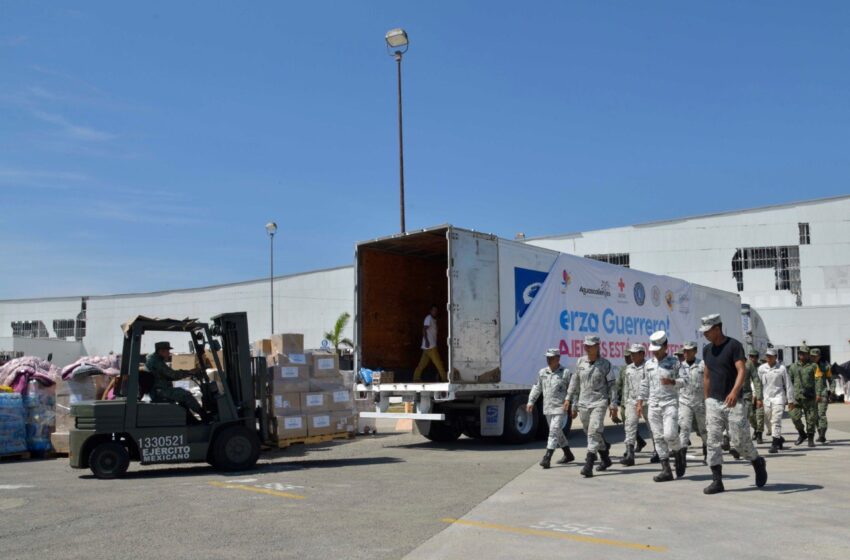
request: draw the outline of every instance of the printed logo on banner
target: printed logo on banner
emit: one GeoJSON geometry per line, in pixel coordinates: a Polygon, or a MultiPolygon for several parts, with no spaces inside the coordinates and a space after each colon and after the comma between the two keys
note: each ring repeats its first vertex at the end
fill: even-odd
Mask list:
{"type": "Polygon", "coordinates": [[[640,282],[638,282],[634,285],[633,292],[635,303],[639,306],[643,306],[645,302],[646,293],[643,284],[640,282]]]}
{"type": "Polygon", "coordinates": [[[625,292],[626,283],[621,277],[617,285],[619,289],[618,296],[618,301],[621,303],[628,303],[627,296],[625,292]]]}
{"type": "Polygon", "coordinates": [[[657,285],[653,285],[651,292],[651,297],[653,305],[657,307],[660,305],[661,295],[660,290],[657,285]]]}
{"type": "Polygon", "coordinates": [[[683,314],[686,314],[690,312],[689,303],[690,299],[688,293],[684,293],[679,296],[678,300],[679,312],[683,314]]]}
{"type": "Polygon", "coordinates": [[[610,285],[609,281],[602,281],[599,288],[587,288],[583,286],[579,287],[579,292],[586,296],[590,296],[601,297],[607,298],[611,296],[610,285]]]}
{"type": "Polygon", "coordinates": [[[561,284],[564,289],[568,288],[571,283],[572,279],[571,276],[567,270],[563,270],[562,273],[562,279],[561,284]]]}
{"type": "Polygon", "coordinates": [[[673,294],[671,290],[667,290],[665,293],[665,301],[668,308],[671,312],[673,310],[673,306],[674,298],[673,294]]]}
{"type": "Polygon", "coordinates": [[[548,273],[534,270],[515,267],[515,309],[516,311],[515,324],[518,323],[539,291],[548,273]]]}

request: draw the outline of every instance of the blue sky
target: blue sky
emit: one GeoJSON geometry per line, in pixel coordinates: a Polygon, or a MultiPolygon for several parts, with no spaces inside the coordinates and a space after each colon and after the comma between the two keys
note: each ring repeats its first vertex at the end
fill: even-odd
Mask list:
{"type": "Polygon", "coordinates": [[[395,233],[399,227],[395,68],[382,39],[387,28],[405,26],[412,41],[404,62],[405,148],[408,230],[446,222],[507,236],[562,233],[850,193],[850,3],[722,2],[254,2],[1,2],[0,10],[0,298],[116,293],[188,287],[263,277],[268,269],[267,220],[277,221],[276,266],[283,274],[351,263],[354,241],[395,233]]]}

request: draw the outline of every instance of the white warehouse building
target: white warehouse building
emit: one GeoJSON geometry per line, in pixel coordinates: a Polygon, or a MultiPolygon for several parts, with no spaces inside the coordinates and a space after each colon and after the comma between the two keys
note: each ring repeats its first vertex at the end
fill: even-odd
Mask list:
{"type": "MultiPolygon", "coordinates": [[[[846,363],[850,357],[850,195],[839,197],[586,232],[527,239],[528,243],[572,254],[589,257],[653,273],[669,275],[706,286],[740,293],[743,303],[751,307],[749,318],[750,342],[763,351],[767,344],[795,348],[803,342],[824,349],[830,362],[846,363]]],[[[270,335],[269,279],[208,287],[141,294],[66,297],[22,300],[0,300],[0,353],[12,352],[44,356],[50,351],[61,366],[83,355],[99,355],[122,350],[121,324],[137,315],[208,319],[215,314],[230,311],[247,311],[252,340],[270,335]]],[[[306,346],[316,348],[342,312],[354,313],[354,274],[351,266],[275,278],[275,332],[304,332],[306,346]]],[[[187,348],[185,340],[171,340],[178,352],[187,348]]],[[[344,336],[352,337],[350,326],[344,336]]]]}
{"type": "Polygon", "coordinates": [[[568,253],[592,258],[644,271],[676,277],[695,283],[740,294],[744,305],[751,308],[749,328],[752,344],[764,351],[767,344],[795,348],[802,344],[821,347],[832,364],[850,361],[850,208],[850,196],[837,197],[599,230],[529,239],[528,243],[568,253]]]}

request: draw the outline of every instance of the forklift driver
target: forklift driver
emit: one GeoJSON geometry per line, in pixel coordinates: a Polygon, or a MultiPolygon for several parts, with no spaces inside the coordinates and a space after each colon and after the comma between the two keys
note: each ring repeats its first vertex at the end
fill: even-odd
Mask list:
{"type": "Polygon", "coordinates": [[[173,387],[171,382],[200,374],[200,367],[192,370],[174,370],[165,363],[171,356],[170,352],[172,348],[168,342],[156,342],[155,347],[155,352],[148,355],[146,361],[146,368],[154,377],[153,388],[151,392],[151,397],[154,402],[170,402],[178,404],[198,414],[205,421],[207,417],[200,404],[187,390],[173,387]]]}

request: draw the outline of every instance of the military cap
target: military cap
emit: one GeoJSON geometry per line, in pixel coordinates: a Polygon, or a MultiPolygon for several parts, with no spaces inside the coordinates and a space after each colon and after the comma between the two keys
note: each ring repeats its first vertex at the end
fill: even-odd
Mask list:
{"type": "Polygon", "coordinates": [[[777,354],[776,350],[773,348],[768,348],[765,353],[766,356],[774,356],[774,358],[777,354]]]}
{"type": "Polygon", "coordinates": [[[560,353],[559,349],[555,348],[551,348],[546,351],[545,356],[547,358],[560,357],[560,353]]]}
{"type": "Polygon", "coordinates": [[[701,318],[701,325],[699,329],[702,334],[706,332],[715,326],[721,324],[722,320],[719,314],[711,314],[701,318]]]}
{"type": "Polygon", "coordinates": [[[751,348],[748,353],[749,356],[758,356],[760,355],[759,351],[755,348],[751,348]]]}
{"type": "Polygon", "coordinates": [[[683,356],[684,354],[684,349],[680,348],[674,352],[674,355],[679,356],[683,356]]]}
{"type": "Polygon", "coordinates": [[[636,343],[631,345],[630,350],[632,354],[639,353],[643,353],[646,351],[645,350],[644,346],[638,343],[636,343]]]}
{"type": "Polygon", "coordinates": [[[600,339],[598,336],[594,335],[589,335],[584,337],[584,345],[587,346],[592,346],[597,345],[600,343],[600,339]]]}
{"type": "Polygon", "coordinates": [[[798,350],[799,353],[809,354],[810,353],[810,349],[809,348],[807,345],[804,344],[800,346],[798,350]]]}
{"type": "Polygon", "coordinates": [[[159,351],[163,349],[173,350],[172,349],[174,348],[171,347],[169,342],[165,341],[160,341],[162,342],[156,342],[155,345],[155,351],[159,351]]]}
{"type": "Polygon", "coordinates": [[[819,356],[821,353],[820,349],[818,348],[812,348],[810,354],[813,356],[819,356]]]}
{"type": "Polygon", "coordinates": [[[625,349],[624,354],[625,357],[630,357],[631,355],[631,350],[632,349],[629,348],[625,349]]]}
{"type": "Polygon", "coordinates": [[[686,341],[683,345],[682,349],[685,350],[696,350],[698,349],[697,344],[695,341],[686,341]]]}
{"type": "Polygon", "coordinates": [[[663,346],[667,344],[667,336],[665,331],[660,330],[653,333],[650,338],[650,342],[649,351],[655,351],[660,350],[663,346]]]}

